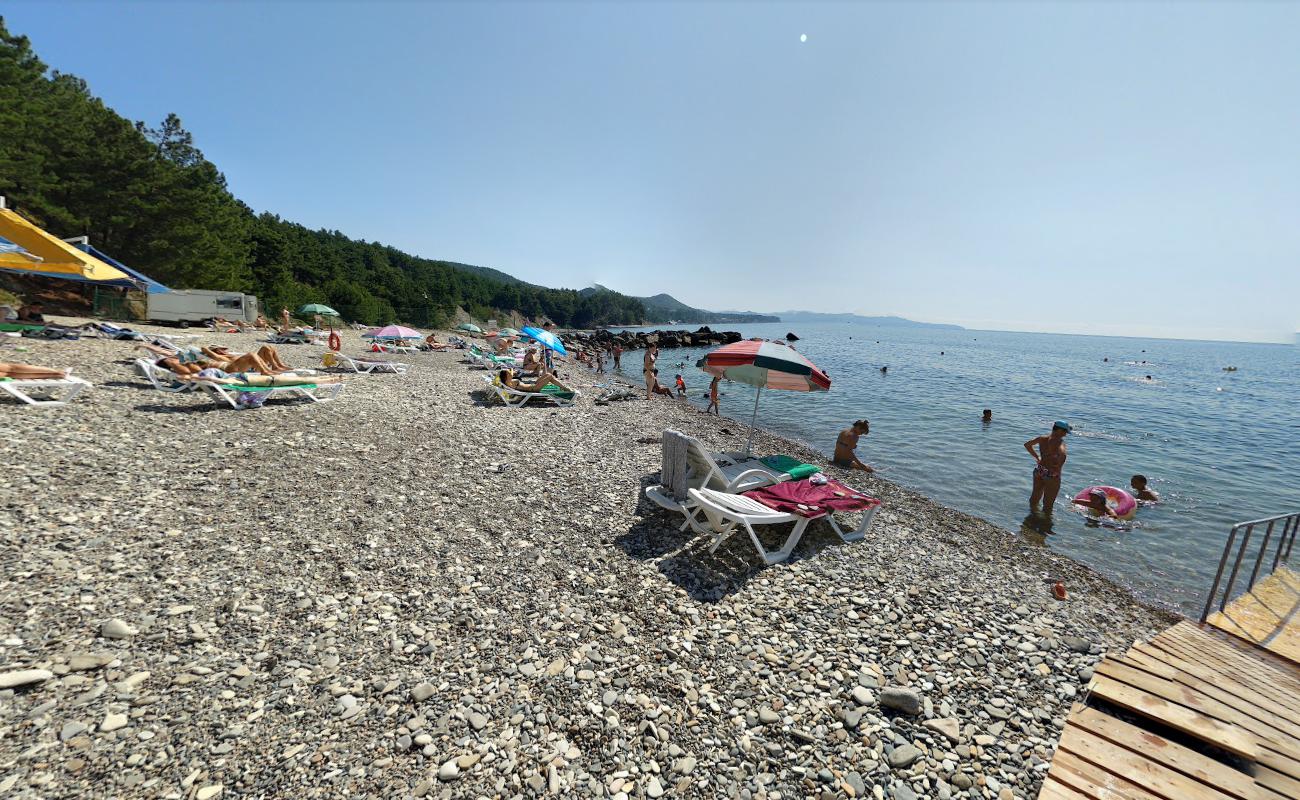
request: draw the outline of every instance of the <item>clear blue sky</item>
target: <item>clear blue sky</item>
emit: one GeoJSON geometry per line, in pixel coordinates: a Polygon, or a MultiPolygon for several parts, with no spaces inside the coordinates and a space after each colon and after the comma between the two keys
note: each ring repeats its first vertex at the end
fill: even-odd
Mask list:
{"type": "Polygon", "coordinates": [[[853,311],[1001,329],[1283,341],[1299,328],[1300,268],[1300,4],[758,3],[102,3],[8,2],[2,10],[11,31],[28,35],[47,64],[83,77],[106,102],[128,117],[155,122],[176,111],[240,198],[256,209],[429,256],[492,266],[533,282],[577,288],[596,282],[633,294],[668,292],[693,305],[715,309],[853,311]]]}

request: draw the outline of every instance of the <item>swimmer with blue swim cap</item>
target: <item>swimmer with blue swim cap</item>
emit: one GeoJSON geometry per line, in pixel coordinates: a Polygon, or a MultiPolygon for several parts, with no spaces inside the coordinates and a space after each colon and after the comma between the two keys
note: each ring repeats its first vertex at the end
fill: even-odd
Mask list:
{"type": "Polygon", "coordinates": [[[1025,443],[1024,447],[1037,462],[1032,474],[1033,484],[1030,500],[1031,511],[1037,511],[1041,501],[1043,513],[1050,516],[1060,489],[1062,469],[1067,457],[1065,438],[1072,429],[1071,425],[1063,420],[1056,420],[1049,435],[1037,437],[1025,443]]]}

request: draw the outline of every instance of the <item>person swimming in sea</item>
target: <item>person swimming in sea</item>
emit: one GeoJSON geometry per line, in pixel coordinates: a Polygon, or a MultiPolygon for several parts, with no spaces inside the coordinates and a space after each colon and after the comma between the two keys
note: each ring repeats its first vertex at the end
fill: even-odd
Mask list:
{"type": "Polygon", "coordinates": [[[1041,501],[1044,514],[1050,515],[1060,489],[1062,470],[1067,457],[1065,438],[1072,429],[1067,421],[1057,420],[1048,436],[1040,436],[1025,443],[1024,447],[1037,462],[1032,474],[1033,482],[1030,499],[1030,510],[1037,510],[1041,501]]]}
{"type": "Polygon", "coordinates": [[[1143,474],[1136,474],[1131,477],[1130,484],[1134,498],[1139,501],[1143,501],[1153,503],[1161,501],[1158,493],[1148,487],[1148,480],[1143,474]]]}
{"type": "Polygon", "coordinates": [[[982,416],[982,421],[984,424],[988,424],[992,422],[993,418],[993,413],[991,409],[985,408],[987,409],[983,409],[982,416]]]}

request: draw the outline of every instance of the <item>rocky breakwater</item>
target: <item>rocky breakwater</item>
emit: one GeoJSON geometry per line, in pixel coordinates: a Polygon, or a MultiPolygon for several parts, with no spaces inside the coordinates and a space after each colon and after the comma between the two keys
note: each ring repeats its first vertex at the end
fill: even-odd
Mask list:
{"type": "Polygon", "coordinates": [[[661,349],[715,346],[741,341],[742,337],[737,331],[713,331],[706,325],[694,331],[669,330],[639,331],[624,331],[617,333],[602,329],[589,334],[583,333],[567,335],[563,338],[579,344],[606,349],[610,346],[616,344],[626,349],[643,349],[652,344],[657,344],[661,349]]]}

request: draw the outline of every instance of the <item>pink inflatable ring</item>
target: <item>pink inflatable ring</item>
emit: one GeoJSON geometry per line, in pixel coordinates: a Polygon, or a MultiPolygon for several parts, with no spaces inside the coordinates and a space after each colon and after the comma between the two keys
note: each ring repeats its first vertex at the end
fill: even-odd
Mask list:
{"type": "Polygon", "coordinates": [[[1134,516],[1137,509],[1136,499],[1128,492],[1121,488],[1110,486],[1091,486],[1083,490],[1074,497],[1074,502],[1087,510],[1091,494],[1095,491],[1099,491],[1105,494],[1108,508],[1121,520],[1129,520],[1134,516]]]}

